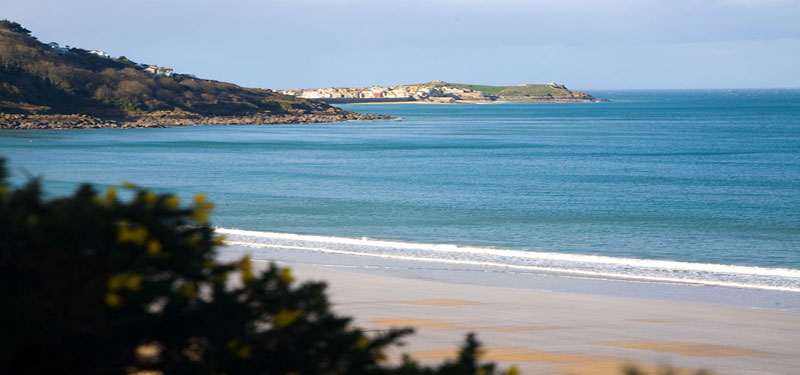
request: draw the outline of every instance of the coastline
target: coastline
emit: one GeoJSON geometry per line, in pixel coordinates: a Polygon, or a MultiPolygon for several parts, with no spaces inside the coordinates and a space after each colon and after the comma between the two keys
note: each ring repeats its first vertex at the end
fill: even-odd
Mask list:
{"type": "Polygon", "coordinates": [[[382,120],[391,119],[391,116],[358,113],[346,111],[335,107],[331,107],[324,111],[309,112],[299,111],[287,113],[278,113],[262,112],[240,115],[208,116],[182,112],[159,112],[123,117],[99,117],[82,114],[26,115],[20,114],[3,114],[0,118],[0,130],[13,129],[86,129],[109,128],[161,128],[179,126],[208,125],[291,124],[303,124],[337,122],[360,120],[382,120]]]}
{"type": "Polygon", "coordinates": [[[620,368],[632,362],[651,370],[654,366],[669,366],[682,370],[706,369],[721,374],[785,374],[800,371],[794,350],[796,338],[800,330],[800,313],[796,311],[780,311],[690,302],[637,297],[625,297],[523,288],[466,284],[439,279],[434,272],[422,272],[413,276],[402,270],[332,263],[317,255],[289,262],[262,256],[246,248],[233,246],[223,248],[220,258],[233,259],[248,251],[257,266],[264,267],[271,261],[277,261],[279,265],[291,267],[300,280],[321,280],[327,282],[335,312],[355,317],[355,325],[370,331],[379,331],[392,326],[411,326],[417,332],[406,339],[407,345],[392,352],[392,358],[398,358],[400,353],[407,353],[419,360],[433,363],[453,356],[465,333],[474,331],[486,349],[484,359],[498,361],[503,368],[515,363],[525,375],[538,373],[600,375],[620,374],[620,368]]]}
{"type": "Polygon", "coordinates": [[[480,285],[512,285],[527,289],[525,280],[536,278],[535,284],[557,290],[580,290],[590,293],[605,293],[599,285],[612,288],[612,295],[624,296],[631,295],[647,296],[656,289],[687,301],[713,301],[724,304],[734,304],[746,307],[792,309],[800,311],[800,270],[795,269],[618,257],[565,253],[434,243],[422,243],[366,238],[339,237],[217,228],[217,233],[226,236],[226,244],[242,247],[261,256],[288,262],[323,261],[334,265],[362,267],[367,272],[370,266],[379,265],[385,269],[407,270],[403,274],[417,278],[428,277],[427,273],[434,273],[443,281],[480,285]],[[716,290],[712,293],[702,293],[703,290],[716,290]]]}
{"type": "Polygon", "coordinates": [[[610,279],[535,271],[523,272],[518,270],[459,262],[461,254],[459,248],[448,245],[418,244],[360,238],[333,237],[242,231],[218,228],[217,232],[226,236],[226,245],[219,250],[218,258],[229,262],[248,254],[257,266],[264,267],[271,262],[292,269],[299,279],[325,281],[329,286],[329,295],[338,313],[354,317],[355,325],[370,331],[378,331],[394,326],[413,327],[417,332],[406,339],[407,345],[392,352],[394,360],[404,352],[421,361],[434,363],[454,356],[455,350],[467,332],[475,332],[486,349],[484,359],[496,361],[503,367],[517,365],[523,374],[549,374],[620,375],[622,367],[634,363],[651,372],[658,366],[674,367],[681,374],[691,374],[693,370],[704,369],[716,374],[786,374],[800,371],[793,344],[800,333],[800,292],[741,288],[725,286],[638,280],[610,279]],[[448,259],[430,261],[424,258],[428,248],[440,248],[448,259]],[[395,252],[407,245],[415,256],[394,256],[395,252]],[[368,243],[380,252],[363,252],[361,243],[368,243]]]}

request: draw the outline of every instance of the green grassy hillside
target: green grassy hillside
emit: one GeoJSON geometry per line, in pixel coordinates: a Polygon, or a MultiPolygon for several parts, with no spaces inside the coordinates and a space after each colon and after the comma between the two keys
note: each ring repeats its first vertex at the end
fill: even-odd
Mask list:
{"type": "Polygon", "coordinates": [[[590,100],[594,99],[591,96],[583,92],[570,90],[562,85],[538,84],[529,84],[517,86],[496,86],[454,83],[444,82],[429,82],[424,85],[437,88],[444,87],[450,87],[464,89],[469,89],[482,92],[488,95],[500,97],[526,97],[524,96],[537,97],[572,98],[584,98],[590,100]]]}

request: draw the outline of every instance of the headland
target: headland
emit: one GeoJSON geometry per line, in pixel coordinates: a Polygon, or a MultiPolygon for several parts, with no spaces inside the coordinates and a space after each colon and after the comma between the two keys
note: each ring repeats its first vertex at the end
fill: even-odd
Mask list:
{"type": "Polygon", "coordinates": [[[15,22],[0,20],[0,129],[39,129],[160,127],[207,124],[264,124],[332,122],[354,120],[388,119],[389,116],[359,114],[342,110],[321,102],[280,94],[271,90],[247,88],[228,83],[198,78],[192,75],[174,73],[173,69],[153,64],[138,64],[123,56],[115,58],[102,51],[63,47],[54,42],[45,44],[33,37],[30,31],[15,22]]]}
{"type": "Polygon", "coordinates": [[[348,88],[327,88],[279,90],[280,93],[296,97],[316,100],[332,104],[373,103],[426,103],[447,104],[458,103],[467,104],[497,102],[588,102],[607,101],[602,99],[597,99],[585,92],[568,89],[565,85],[556,83],[540,84],[522,84],[515,86],[495,86],[444,82],[439,80],[435,80],[427,83],[392,86],[379,86],[348,88]]]}

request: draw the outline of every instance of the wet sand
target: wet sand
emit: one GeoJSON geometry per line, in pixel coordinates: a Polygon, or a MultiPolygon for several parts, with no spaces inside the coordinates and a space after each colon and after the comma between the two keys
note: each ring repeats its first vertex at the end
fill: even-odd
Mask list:
{"type": "Polygon", "coordinates": [[[526,374],[586,374],[591,375],[620,374],[623,367],[635,363],[653,371],[658,366],[671,366],[680,374],[699,369],[709,370],[716,374],[800,374],[800,348],[796,345],[800,334],[800,312],[759,309],[702,303],[557,292],[505,287],[470,285],[355,272],[351,268],[281,262],[281,266],[291,266],[300,279],[326,280],[336,312],[355,317],[355,324],[369,331],[379,331],[391,326],[415,327],[416,333],[405,340],[407,345],[392,352],[395,359],[402,353],[409,353],[418,360],[431,363],[452,358],[467,332],[476,332],[486,349],[483,359],[497,361],[503,366],[515,364],[526,374]]]}

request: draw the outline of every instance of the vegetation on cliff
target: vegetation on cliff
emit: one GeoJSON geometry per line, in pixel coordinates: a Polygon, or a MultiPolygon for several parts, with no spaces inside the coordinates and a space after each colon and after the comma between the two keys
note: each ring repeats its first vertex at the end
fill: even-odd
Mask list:
{"type": "Polygon", "coordinates": [[[256,114],[276,115],[344,112],[323,103],[297,98],[268,90],[244,88],[233,84],[196,78],[188,75],[159,76],[144,70],[145,66],[133,62],[125,57],[115,58],[101,57],[79,48],[59,51],[39,41],[18,23],[0,20],[0,114],[85,115],[107,118],[139,117],[157,112],[162,116],[166,112],[174,117],[187,118],[209,116],[242,116],[256,114]]]}
{"type": "Polygon", "coordinates": [[[521,99],[527,97],[537,99],[551,98],[554,100],[597,100],[585,92],[567,89],[564,85],[552,83],[550,84],[525,84],[514,86],[499,86],[467,84],[434,81],[423,84],[423,85],[434,88],[452,87],[460,89],[477,91],[500,100],[517,99],[521,99]]]}

